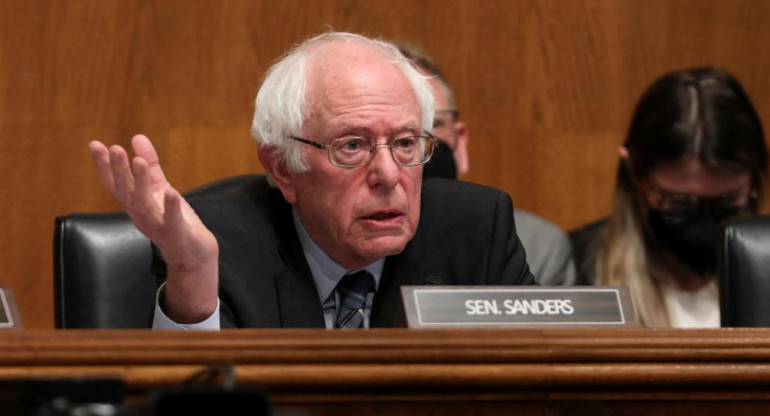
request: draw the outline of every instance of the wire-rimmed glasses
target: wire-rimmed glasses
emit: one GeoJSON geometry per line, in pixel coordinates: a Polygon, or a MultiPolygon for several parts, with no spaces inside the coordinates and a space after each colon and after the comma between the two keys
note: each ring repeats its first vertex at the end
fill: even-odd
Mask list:
{"type": "Polygon", "coordinates": [[[414,166],[426,163],[430,160],[437,143],[437,138],[426,131],[423,135],[410,135],[398,136],[390,139],[385,143],[377,143],[373,140],[365,137],[355,136],[342,137],[327,144],[323,144],[296,136],[290,136],[291,139],[307,144],[320,149],[327,150],[329,162],[333,165],[345,168],[352,168],[364,166],[373,158],[376,149],[380,146],[388,147],[396,164],[402,166],[414,166]]]}

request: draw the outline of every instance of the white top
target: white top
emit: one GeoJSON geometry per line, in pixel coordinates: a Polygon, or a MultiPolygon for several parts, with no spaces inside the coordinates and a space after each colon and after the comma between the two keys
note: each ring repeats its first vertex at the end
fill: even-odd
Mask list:
{"type": "Polygon", "coordinates": [[[696,291],[685,291],[665,286],[663,286],[663,293],[672,326],[678,328],[716,328],[721,327],[718,291],[715,279],[702,288],[696,291]]]}

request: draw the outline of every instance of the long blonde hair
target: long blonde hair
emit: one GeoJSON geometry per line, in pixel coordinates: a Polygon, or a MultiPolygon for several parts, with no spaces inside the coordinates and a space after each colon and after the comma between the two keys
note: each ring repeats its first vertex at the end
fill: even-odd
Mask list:
{"type": "Polygon", "coordinates": [[[665,327],[670,326],[669,316],[661,289],[655,276],[660,267],[653,264],[646,245],[638,207],[633,198],[626,189],[617,189],[614,201],[613,213],[608,222],[605,238],[597,257],[596,284],[604,286],[625,286],[629,289],[637,321],[642,327],[665,327]]]}

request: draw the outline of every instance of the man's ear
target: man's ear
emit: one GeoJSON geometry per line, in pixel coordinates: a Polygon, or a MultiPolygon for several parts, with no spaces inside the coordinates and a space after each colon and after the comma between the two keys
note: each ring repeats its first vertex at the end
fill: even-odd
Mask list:
{"type": "Polygon", "coordinates": [[[294,183],[294,174],[290,172],[287,166],[278,156],[274,147],[266,147],[260,146],[258,150],[258,156],[261,163],[271,178],[276,187],[281,191],[286,201],[293,205],[296,201],[296,195],[294,183]]]}
{"type": "Polygon", "coordinates": [[[468,142],[469,134],[468,129],[465,123],[459,121],[454,123],[453,127],[457,138],[457,142],[453,153],[457,167],[458,177],[464,176],[469,171],[468,148],[468,142]]]}

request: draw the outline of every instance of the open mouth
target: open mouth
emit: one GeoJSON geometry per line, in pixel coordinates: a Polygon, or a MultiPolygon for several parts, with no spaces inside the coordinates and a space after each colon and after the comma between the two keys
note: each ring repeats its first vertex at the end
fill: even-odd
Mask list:
{"type": "Polygon", "coordinates": [[[383,221],[391,219],[400,216],[400,214],[395,212],[380,212],[364,218],[371,220],[382,221],[383,221]]]}

